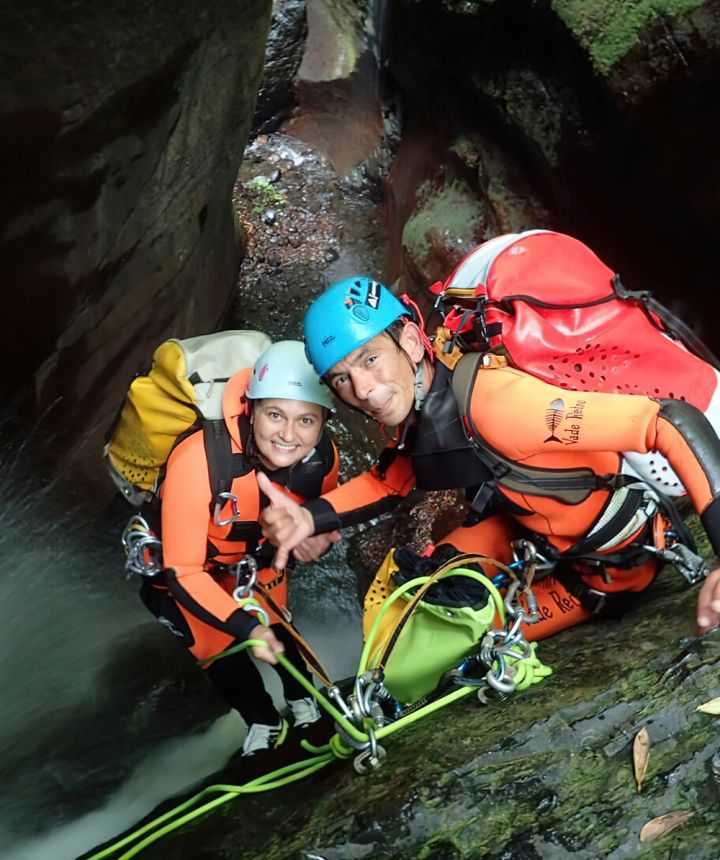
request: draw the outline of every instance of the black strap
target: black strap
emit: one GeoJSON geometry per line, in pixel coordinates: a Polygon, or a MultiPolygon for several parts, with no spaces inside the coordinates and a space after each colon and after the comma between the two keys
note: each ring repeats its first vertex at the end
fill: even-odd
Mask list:
{"type": "MultiPolygon", "coordinates": [[[[606,523],[593,534],[586,537],[578,542],[562,555],[567,558],[576,558],[586,556],[590,553],[594,553],[623,529],[630,521],[642,504],[644,499],[644,491],[640,489],[630,489],[617,511],[606,523]]],[[[612,495],[608,503],[612,502],[612,495]]]]}
{"type": "Polygon", "coordinates": [[[677,537],[677,541],[683,544],[696,554],[697,550],[697,546],[694,538],[678,507],[671,497],[660,491],[657,487],[653,487],[653,491],[658,495],[660,510],[670,522],[677,537]]]}
{"type": "Polygon", "coordinates": [[[671,333],[675,333],[689,350],[715,368],[720,370],[720,361],[715,355],[697,336],[693,330],[661,303],[653,297],[649,297],[646,301],[648,309],[658,316],[667,327],[671,333]]]}
{"type": "Polygon", "coordinates": [[[568,563],[573,562],[588,563],[598,567],[598,572],[607,566],[623,569],[631,569],[657,557],[654,553],[645,548],[645,544],[652,543],[652,519],[647,521],[639,535],[630,543],[614,551],[607,552],[583,551],[582,555],[575,553],[573,547],[566,553],[560,551],[550,543],[545,536],[534,532],[530,533],[529,538],[537,547],[540,553],[549,560],[561,564],[565,559],[568,563]]]}
{"type": "Polygon", "coordinates": [[[211,515],[220,494],[229,492],[231,488],[233,479],[233,458],[231,437],[223,419],[206,420],[203,425],[203,438],[208,467],[212,497],[211,504],[211,515]]]}
{"type": "Polygon", "coordinates": [[[642,592],[602,592],[592,588],[582,581],[578,573],[570,570],[556,573],[555,577],[571,595],[577,598],[583,607],[595,615],[601,615],[607,617],[619,617],[630,609],[640,599],[642,592]]]}

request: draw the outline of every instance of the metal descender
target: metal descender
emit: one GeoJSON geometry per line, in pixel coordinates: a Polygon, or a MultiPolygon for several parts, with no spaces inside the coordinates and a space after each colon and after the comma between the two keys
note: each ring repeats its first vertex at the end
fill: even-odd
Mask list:
{"type": "Polygon", "coordinates": [[[646,545],[644,548],[666,563],[673,565],[688,583],[692,585],[699,583],[718,565],[716,559],[705,559],[682,543],[678,542],[665,548],[660,549],[652,545],[646,545]]]}
{"type": "Polygon", "coordinates": [[[235,576],[236,586],[233,592],[232,596],[244,611],[256,615],[259,621],[267,627],[270,621],[268,612],[260,605],[255,595],[254,590],[258,580],[258,563],[252,555],[246,555],[228,569],[235,576]]]}

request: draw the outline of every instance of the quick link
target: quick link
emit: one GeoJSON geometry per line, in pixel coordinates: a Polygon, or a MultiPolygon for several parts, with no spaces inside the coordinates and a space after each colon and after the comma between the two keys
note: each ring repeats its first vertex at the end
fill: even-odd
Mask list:
{"type": "Polygon", "coordinates": [[[353,738],[336,723],[337,732],[341,740],[348,746],[360,752],[353,761],[356,772],[363,775],[376,768],[381,766],[386,757],[386,750],[378,743],[374,728],[370,725],[362,728],[369,740],[361,742],[353,738]]]}
{"type": "Polygon", "coordinates": [[[379,768],[382,764],[386,757],[386,750],[378,743],[373,729],[367,729],[370,740],[368,748],[355,757],[353,761],[353,766],[357,773],[363,775],[369,772],[370,770],[379,768]]]}

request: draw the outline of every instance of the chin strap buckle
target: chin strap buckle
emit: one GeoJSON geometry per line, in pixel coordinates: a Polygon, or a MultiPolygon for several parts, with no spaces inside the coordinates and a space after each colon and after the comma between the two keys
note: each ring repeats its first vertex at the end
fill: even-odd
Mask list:
{"type": "Polygon", "coordinates": [[[424,389],[423,384],[423,366],[421,361],[416,370],[414,380],[414,409],[418,411],[420,410],[426,398],[427,393],[424,389]]]}

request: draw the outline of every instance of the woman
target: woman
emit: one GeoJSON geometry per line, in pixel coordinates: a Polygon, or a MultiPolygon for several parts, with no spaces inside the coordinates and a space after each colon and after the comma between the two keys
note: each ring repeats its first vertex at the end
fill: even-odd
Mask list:
{"type": "MultiPolygon", "coordinates": [[[[303,502],[337,486],[338,454],[324,427],[332,405],[331,395],[308,364],[301,342],[283,341],[270,346],[252,367],[231,376],[223,393],[223,413],[232,451],[232,483],[223,506],[214,510],[203,432],[194,433],[179,443],[170,455],[160,494],[164,567],[164,581],[144,580],[140,595],[147,606],[182,641],[197,661],[205,661],[250,638],[264,641],[267,647],[253,647],[255,658],[276,665],[275,652],[283,652],[310,679],[293,638],[280,623],[279,615],[266,604],[271,626],[259,625],[257,617],[239,606],[232,593],[244,582],[231,567],[245,558],[244,571],[257,564],[259,582],[279,611],[289,619],[286,572],[271,569],[272,548],[262,540],[257,518],[268,500],[258,489],[255,475],[260,471],[292,498],[303,502]]],[[[208,676],[223,699],[240,713],[248,726],[242,756],[250,756],[277,746],[284,740],[288,725],[277,711],[247,650],[214,660],[207,667],[208,676]]],[[[295,727],[305,727],[321,718],[315,701],[285,669],[277,668],[295,727]]],[[[294,555],[303,562],[320,556],[340,535],[336,532],[318,539],[310,538],[294,555]]]]}

